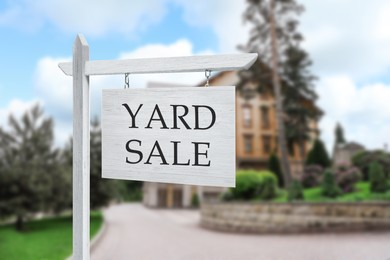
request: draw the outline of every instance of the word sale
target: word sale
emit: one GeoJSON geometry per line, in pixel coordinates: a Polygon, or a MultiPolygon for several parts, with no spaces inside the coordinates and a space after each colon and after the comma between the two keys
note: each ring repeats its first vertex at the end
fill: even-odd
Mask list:
{"type": "MultiPolygon", "coordinates": [[[[170,145],[173,152],[172,161],[168,162],[167,157],[164,153],[164,149],[161,147],[160,143],[157,139],[146,155],[141,151],[142,145],[142,141],[137,139],[131,139],[126,142],[125,147],[126,151],[132,155],[125,158],[127,164],[136,164],[140,163],[149,164],[158,163],[162,165],[200,166],[211,166],[211,161],[208,157],[208,152],[210,148],[210,142],[192,142],[186,145],[183,149],[178,149],[182,142],[174,140],[170,141],[169,144],[163,144],[166,146],[170,145]],[[180,150],[184,150],[192,156],[183,159],[179,155],[180,150]]],[[[182,105],[170,105],[171,111],[171,118],[172,125],[167,125],[166,121],[167,115],[163,116],[160,107],[156,104],[151,112],[146,114],[148,123],[142,128],[146,129],[159,129],[163,131],[167,129],[181,129],[205,131],[213,127],[216,121],[216,112],[210,106],[202,105],[194,105],[190,106],[182,105]],[[195,114],[193,122],[189,122],[187,118],[190,112],[195,114]],[[207,115],[210,120],[203,120],[199,117],[207,115]]],[[[128,104],[125,103],[121,105],[128,112],[130,121],[129,128],[141,128],[138,124],[137,118],[145,118],[145,111],[142,110],[144,104],[140,104],[136,110],[132,110],[128,104]]]]}

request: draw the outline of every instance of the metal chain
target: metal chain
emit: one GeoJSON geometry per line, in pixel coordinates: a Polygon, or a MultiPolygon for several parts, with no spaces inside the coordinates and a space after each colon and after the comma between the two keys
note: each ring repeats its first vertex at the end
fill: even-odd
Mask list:
{"type": "Polygon", "coordinates": [[[211,71],[206,69],[205,72],[206,82],[205,87],[209,87],[209,79],[211,75],[211,71]]]}
{"type": "Polygon", "coordinates": [[[125,82],[124,89],[128,88],[129,89],[130,88],[129,83],[129,73],[125,73],[125,82]]]}

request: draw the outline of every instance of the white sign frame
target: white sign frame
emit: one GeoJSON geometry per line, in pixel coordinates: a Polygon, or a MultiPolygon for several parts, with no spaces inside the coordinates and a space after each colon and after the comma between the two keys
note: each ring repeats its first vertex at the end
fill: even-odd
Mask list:
{"type": "Polygon", "coordinates": [[[215,71],[240,70],[249,68],[256,60],[259,54],[255,53],[224,55],[195,56],[183,57],[141,59],[98,61],[89,61],[89,47],[87,42],[83,35],[79,34],[75,40],[73,50],[73,61],[58,64],[60,68],[66,75],[73,76],[73,213],[73,251],[72,258],[75,260],[86,260],[90,259],[90,177],[90,104],[89,75],[107,75],[131,73],[131,74],[150,73],[171,73],[180,72],[215,71]]]}

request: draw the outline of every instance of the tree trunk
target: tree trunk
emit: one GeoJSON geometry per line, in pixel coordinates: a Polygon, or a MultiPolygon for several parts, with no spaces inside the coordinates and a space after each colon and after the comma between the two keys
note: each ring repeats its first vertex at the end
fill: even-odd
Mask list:
{"type": "Polygon", "coordinates": [[[303,174],[306,158],[305,145],[306,141],[304,137],[303,138],[301,134],[299,137],[299,145],[298,143],[299,149],[301,162],[302,172],[303,174]]]}
{"type": "Polygon", "coordinates": [[[24,229],[24,224],[23,217],[20,215],[18,215],[16,221],[15,226],[17,231],[23,231],[24,229]]]}
{"type": "Polygon", "coordinates": [[[299,146],[300,157],[303,164],[305,163],[305,158],[306,160],[305,155],[306,155],[305,152],[305,141],[301,136],[300,138],[299,143],[298,147],[299,146]]]}
{"type": "Polygon", "coordinates": [[[276,104],[276,114],[277,128],[278,141],[279,149],[281,153],[281,163],[284,179],[285,187],[289,187],[291,180],[290,166],[289,164],[287,148],[285,133],[283,117],[283,107],[281,93],[280,79],[278,73],[278,57],[277,44],[275,23],[275,19],[274,14],[275,4],[274,0],[270,0],[270,27],[272,54],[272,78],[275,98],[276,104]]]}

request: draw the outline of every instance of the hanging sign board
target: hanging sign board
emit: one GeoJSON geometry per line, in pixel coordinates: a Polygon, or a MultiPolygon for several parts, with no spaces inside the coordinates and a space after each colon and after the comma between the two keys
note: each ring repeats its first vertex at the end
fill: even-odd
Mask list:
{"type": "Polygon", "coordinates": [[[199,185],[231,187],[235,186],[236,159],[235,154],[235,87],[206,87],[131,89],[111,89],[102,91],[102,174],[104,178],[199,185]]]}

